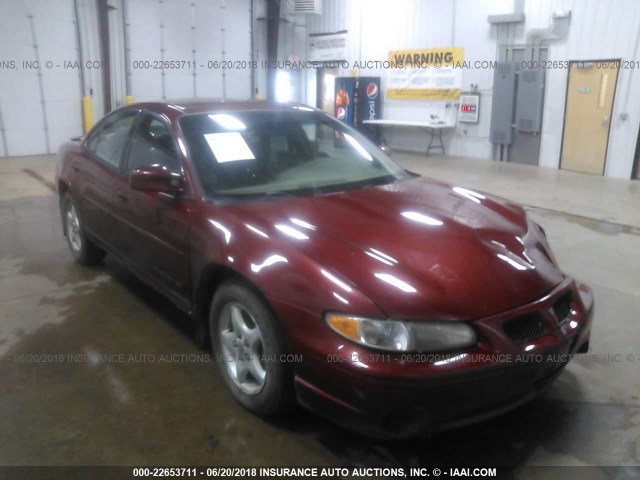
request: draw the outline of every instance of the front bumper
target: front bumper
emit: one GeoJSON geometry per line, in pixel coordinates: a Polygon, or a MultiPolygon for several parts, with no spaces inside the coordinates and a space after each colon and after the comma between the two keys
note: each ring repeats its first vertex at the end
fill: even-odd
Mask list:
{"type": "Polygon", "coordinates": [[[528,304],[498,315],[472,322],[479,334],[480,342],[474,350],[439,355],[433,354],[379,355],[339,338],[333,343],[317,341],[322,347],[314,352],[309,345],[303,347],[305,362],[297,368],[296,389],[298,400],[304,406],[335,422],[370,436],[388,438],[403,438],[461,426],[498,415],[525,403],[545,391],[561,373],[573,354],[587,351],[593,313],[593,295],[586,285],[576,285],[571,279],[567,279],[544,297],[528,304]],[[531,340],[514,342],[505,332],[505,324],[511,319],[528,315],[536,311],[547,324],[547,332],[531,340]],[[562,321],[553,316],[553,306],[568,293],[573,296],[568,317],[562,321]]]}

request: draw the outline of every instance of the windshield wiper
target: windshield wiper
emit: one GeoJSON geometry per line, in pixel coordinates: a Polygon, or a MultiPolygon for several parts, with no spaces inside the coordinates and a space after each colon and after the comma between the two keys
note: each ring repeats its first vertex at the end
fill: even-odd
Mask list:
{"type": "Polygon", "coordinates": [[[218,193],[215,195],[218,199],[226,201],[240,201],[272,199],[273,200],[285,198],[298,198],[303,194],[299,193],[292,193],[288,191],[271,191],[269,192],[243,193],[223,193],[225,194],[218,193]]]}
{"type": "Polygon", "coordinates": [[[288,191],[272,191],[270,192],[264,192],[260,194],[254,194],[258,197],[265,198],[297,198],[301,195],[297,195],[292,193],[288,191]]]}

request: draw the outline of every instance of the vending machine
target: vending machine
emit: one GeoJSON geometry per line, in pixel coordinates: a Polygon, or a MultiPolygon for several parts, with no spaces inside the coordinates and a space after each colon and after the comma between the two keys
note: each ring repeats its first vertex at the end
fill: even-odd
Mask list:
{"type": "Polygon", "coordinates": [[[336,93],[335,102],[335,117],[347,124],[354,127],[377,144],[379,143],[379,130],[376,126],[364,124],[363,120],[373,120],[381,118],[381,100],[380,77],[336,77],[335,89],[336,93]]]}

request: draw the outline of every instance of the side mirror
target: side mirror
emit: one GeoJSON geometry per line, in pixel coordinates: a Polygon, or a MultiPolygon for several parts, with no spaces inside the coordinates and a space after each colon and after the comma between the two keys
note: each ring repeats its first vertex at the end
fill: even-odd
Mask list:
{"type": "Polygon", "coordinates": [[[134,169],[131,173],[129,179],[129,185],[134,190],[163,193],[171,195],[176,195],[183,191],[183,178],[181,174],[172,172],[163,166],[155,165],[153,166],[146,166],[134,169]]]}

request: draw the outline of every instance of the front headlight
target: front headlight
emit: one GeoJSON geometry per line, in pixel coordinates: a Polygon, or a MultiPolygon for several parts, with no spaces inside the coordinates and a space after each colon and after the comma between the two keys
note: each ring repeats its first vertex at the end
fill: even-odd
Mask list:
{"type": "Polygon", "coordinates": [[[338,333],[348,339],[365,346],[382,350],[403,352],[414,351],[418,352],[452,350],[472,346],[477,343],[475,331],[465,323],[453,322],[409,322],[390,320],[379,320],[336,313],[328,313],[325,318],[329,326],[338,333]]]}

